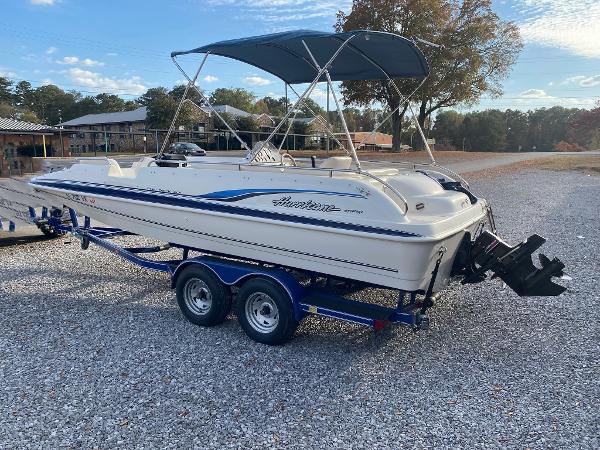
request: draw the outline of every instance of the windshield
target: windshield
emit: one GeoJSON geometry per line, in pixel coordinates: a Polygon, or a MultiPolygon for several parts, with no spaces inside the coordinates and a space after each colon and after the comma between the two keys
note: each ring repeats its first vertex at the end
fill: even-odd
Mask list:
{"type": "Polygon", "coordinates": [[[181,143],[181,148],[185,149],[186,150],[190,150],[195,151],[200,150],[200,147],[197,145],[193,143],[183,143],[182,145],[181,143]]]}

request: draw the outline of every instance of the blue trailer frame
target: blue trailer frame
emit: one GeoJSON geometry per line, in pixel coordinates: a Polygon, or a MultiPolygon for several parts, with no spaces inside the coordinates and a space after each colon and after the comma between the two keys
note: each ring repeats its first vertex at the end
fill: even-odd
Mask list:
{"type": "MultiPolygon", "coordinates": [[[[92,227],[90,217],[84,217],[83,226],[79,222],[79,218],[74,210],[68,209],[69,220],[65,221],[64,215],[56,211],[48,212],[45,208],[41,217],[36,217],[34,209],[31,213],[32,223],[52,229],[56,235],[71,234],[81,240],[82,249],[86,249],[92,243],[121,257],[134,264],[147,269],[168,273],[171,279],[171,288],[176,288],[180,276],[188,266],[200,267],[215,275],[221,283],[229,288],[238,288],[248,280],[258,278],[268,280],[280,287],[287,293],[292,306],[294,319],[299,322],[309,314],[325,316],[372,327],[377,330],[393,323],[411,326],[415,330],[427,327],[429,322],[426,311],[437,297],[430,292],[407,292],[399,291],[398,301],[394,308],[353,300],[336,293],[328,286],[330,279],[325,275],[269,265],[255,261],[241,260],[230,256],[217,254],[197,248],[193,248],[171,243],[152,247],[124,247],[110,241],[112,238],[136,234],[116,228],[106,227],[92,227]],[[176,247],[182,251],[182,257],[174,260],[152,260],[142,255],[159,253],[176,247]],[[292,271],[303,274],[309,281],[303,283],[292,275],[292,271]],[[203,253],[198,256],[190,257],[189,251],[203,253]],[[324,279],[328,279],[325,287],[319,285],[324,279]]],[[[437,271],[437,267],[432,274],[432,287],[437,271]]],[[[380,287],[362,283],[361,287],[380,287]]],[[[346,281],[337,280],[342,287],[346,281]]]]}

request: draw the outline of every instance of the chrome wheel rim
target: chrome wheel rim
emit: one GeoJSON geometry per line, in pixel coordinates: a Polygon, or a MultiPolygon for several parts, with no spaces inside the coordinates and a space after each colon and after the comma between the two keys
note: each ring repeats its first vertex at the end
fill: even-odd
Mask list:
{"type": "Polygon", "coordinates": [[[276,302],[267,294],[260,292],[256,292],[249,296],[246,302],[245,311],[248,322],[253,329],[260,333],[266,334],[272,332],[277,326],[279,322],[279,312],[276,302]]]}
{"type": "Polygon", "coordinates": [[[193,314],[200,315],[204,315],[209,312],[212,304],[212,294],[207,284],[202,280],[198,278],[191,278],[184,284],[183,294],[185,305],[193,314]]]}

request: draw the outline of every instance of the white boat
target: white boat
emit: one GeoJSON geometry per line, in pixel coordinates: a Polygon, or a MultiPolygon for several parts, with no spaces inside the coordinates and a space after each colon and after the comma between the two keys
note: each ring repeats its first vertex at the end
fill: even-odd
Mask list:
{"type": "MultiPolygon", "coordinates": [[[[112,159],[82,161],[67,169],[34,178],[29,184],[45,196],[50,206],[60,208],[65,206],[108,225],[159,240],[219,254],[412,292],[439,291],[458,273],[476,278],[476,272],[463,254],[481,249],[472,242],[480,234],[491,211],[485,200],[474,196],[462,180],[436,164],[428,148],[432,163],[418,166],[412,164],[365,168],[361,165],[335,95],[333,81],[365,79],[384,80],[395,86],[393,79],[398,77],[425,79],[429,66],[413,41],[388,33],[365,31],[336,34],[304,31],[289,32],[213,44],[187,52],[173,52],[173,59],[184,53],[204,53],[205,57],[194,77],[189,80],[182,104],[189,88],[196,89],[200,96],[205,96],[195,85],[207,55],[215,54],[245,61],[280,77],[288,84],[310,83],[268,139],[250,149],[231,127],[227,126],[249,153],[244,160],[200,158],[193,160],[144,159],[125,169],[112,159]],[[314,166],[304,167],[271,143],[277,131],[287,124],[320,81],[328,82],[334,96],[348,145],[346,157],[331,157],[314,166]]],[[[521,295],[544,294],[551,277],[559,272],[557,264],[541,269],[546,271],[537,286],[521,287],[521,295]]],[[[485,256],[494,248],[503,249],[496,260],[514,250],[494,238],[487,240],[483,239],[487,246],[485,256]]],[[[521,276],[525,266],[515,263],[508,272],[517,271],[521,276]]],[[[204,97],[207,105],[217,117],[222,118],[204,97]]],[[[529,250],[527,270],[533,274],[529,250]]],[[[479,268],[486,266],[481,258],[479,268]]]]}
{"type": "Polygon", "coordinates": [[[28,185],[27,180],[9,179],[0,182],[0,217],[19,225],[31,225],[31,213],[30,208],[41,207],[46,201],[43,195],[35,192],[34,188],[28,185]]]}
{"type": "Polygon", "coordinates": [[[293,267],[410,291],[425,289],[440,251],[446,250],[438,278],[440,288],[448,282],[454,256],[466,231],[474,234],[486,216],[486,203],[482,199],[473,204],[465,194],[444,188],[435,180],[424,174],[402,169],[379,169],[373,174],[386,183],[357,172],[329,170],[323,167],[350,163],[350,157],[325,160],[320,169],[257,165],[211,164],[196,164],[191,167],[160,167],[150,158],[124,170],[113,160],[82,162],[65,171],[48,174],[31,182],[35,187],[47,193],[54,206],[66,205],[103,223],[157,239],[228,255],[293,267]],[[404,199],[394,195],[386,185],[404,193],[404,199]]]}
{"type": "Polygon", "coordinates": [[[29,185],[28,179],[15,179],[2,180],[0,183],[0,218],[9,223],[8,227],[6,226],[1,227],[8,231],[13,231],[18,227],[36,225],[42,232],[48,236],[56,236],[57,232],[48,223],[48,219],[53,213],[55,218],[61,218],[63,214],[62,207],[50,212],[46,206],[49,203],[47,197],[41,192],[37,192],[33,186],[29,185]]]}

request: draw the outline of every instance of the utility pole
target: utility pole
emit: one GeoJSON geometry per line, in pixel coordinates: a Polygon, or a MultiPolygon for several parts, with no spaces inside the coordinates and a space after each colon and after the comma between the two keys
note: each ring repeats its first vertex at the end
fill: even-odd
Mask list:
{"type": "MultiPolygon", "coordinates": [[[[326,102],[326,121],[329,122],[329,114],[330,110],[329,99],[330,94],[329,92],[330,86],[329,88],[329,83],[327,83],[326,102]]],[[[330,149],[329,134],[326,133],[326,153],[328,154],[330,149]]]]}
{"type": "Polygon", "coordinates": [[[61,144],[61,155],[64,159],[64,142],[62,134],[62,127],[60,127],[59,130],[59,136],[61,144]]]}
{"type": "MultiPolygon", "coordinates": [[[[59,135],[61,146],[61,155],[64,159],[64,143],[62,135],[62,131],[63,127],[61,125],[59,128],[59,135]]],[[[62,124],[62,110],[60,109],[58,110],[59,116],[59,124],[62,124]]]]}

